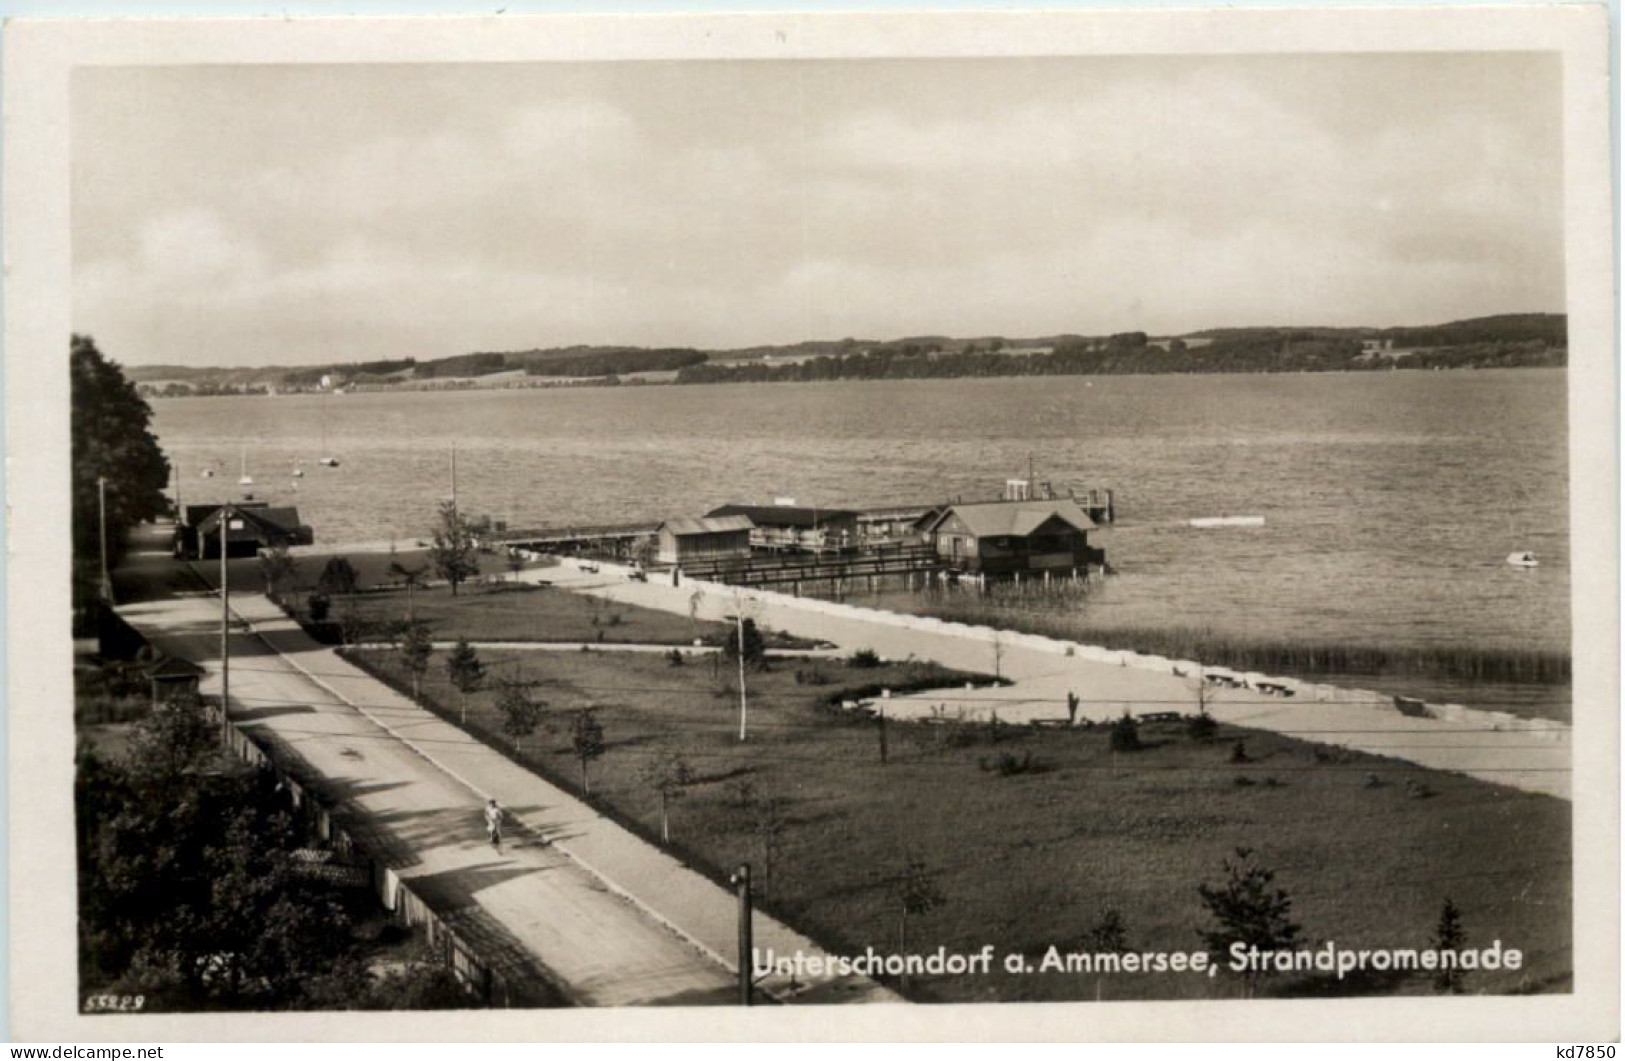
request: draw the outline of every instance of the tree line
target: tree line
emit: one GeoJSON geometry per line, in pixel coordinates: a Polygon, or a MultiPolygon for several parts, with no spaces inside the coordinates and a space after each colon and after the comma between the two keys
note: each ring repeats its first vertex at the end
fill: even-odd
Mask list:
{"type": "Polygon", "coordinates": [[[1020,376],[1119,375],[1384,371],[1396,369],[1535,367],[1565,366],[1567,349],[1538,340],[1492,342],[1419,350],[1394,358],[1366,351],[1358,339],[1321,337],[1292,331],[1273,331],[1220,340],[1198,348],[1175,338],[1166,348],[1149,342],[1143,333],[1127,333],[1102,340],[1063,342],[1047,353],[1006,353],[976,349],[952,352],[904,346],[807,360],[796,364],[751,363],[730,365],[702,364],[681,369],[676,382],[687,384],[738,382],[802,382],[840,380],[982,378],[1020,376]]]}
{"type": "Polygon", "coordinates": [[[128,530],[165,512],[169,503],[163,492],[172,471],[152,429],[152,410],[118,365],[104,355],[90,336],[73,335],[70,342],[70,444],[73,586],[75,628],[83,628],[97,599],[103,518],[110,566],[120,558],[128,530]]]}

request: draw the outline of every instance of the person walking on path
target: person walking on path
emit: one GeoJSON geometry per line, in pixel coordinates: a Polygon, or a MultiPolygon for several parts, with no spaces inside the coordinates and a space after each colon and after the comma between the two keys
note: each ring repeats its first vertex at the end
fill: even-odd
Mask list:
{"type": "Polygon", "coordinates": [[[484,815],[489,841],[493,847],[500,851],[501,847],[501,828],[503,817],[503,812],[495,798],[489,798],[484,809],[484,815]]]}

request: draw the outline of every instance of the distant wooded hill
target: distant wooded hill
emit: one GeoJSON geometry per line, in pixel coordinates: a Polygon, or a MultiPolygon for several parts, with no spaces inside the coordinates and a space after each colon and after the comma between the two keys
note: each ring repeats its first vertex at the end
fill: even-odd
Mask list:
{"type": "Polygon", "coordinates": [[[1017,338],[994,336],[967,338],[927,335],[885,340],[846,339],[709,351],[683,347],[579,346],[499,352],[478,352],[425,361],[408,358],[293,367],[272,366],[235,369],[158,365],[129,368],[126,375],[150,396],[284,392],[320,389],[324,376],[333,387],[468,386],[495,374],[614,383],[646,373],[675,374],[676,383],[775,382],[845,379],[900,379],[1043,375],[1274,372],[1557,366],[1567,364],[1566,315],[1515,313],[1426,326],[1389,328],[1261,327],[1211,329],[1164,339],[1135,331],[1095,337],[1072,334],[1017,338]]]}

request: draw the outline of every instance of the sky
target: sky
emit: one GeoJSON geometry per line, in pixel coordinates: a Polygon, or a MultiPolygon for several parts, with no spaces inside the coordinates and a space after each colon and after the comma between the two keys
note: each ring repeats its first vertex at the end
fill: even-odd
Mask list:
{"type": "Polygon", "coordinates": [[[724,348],[812,339],[1183,332],[1222,325],[1413,325],[1505,312],[1563,311],[1561,63],[1554,55],[1519,53],[650,62],[89,68],[74,73],[71,109],[74,327],[123,364],[252,365],[314,363],[589,344],[724,348]]]}

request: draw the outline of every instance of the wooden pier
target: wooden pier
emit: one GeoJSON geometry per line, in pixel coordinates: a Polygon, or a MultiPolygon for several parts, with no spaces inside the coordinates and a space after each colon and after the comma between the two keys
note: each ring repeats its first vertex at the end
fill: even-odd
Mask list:
{"type": "Polygon", "coordinates": [[[682,565],[683,576],[743,586],[789,586],[797,588],[803,583],[827,582],[839,585],[856,580],[872,581],[885,576],[928,576],[943,569],[945,562],[929,544],[913,543],[855,551],[759,554],[746,558],[682,565]]]}
{"type": "Polygon", "coordinates": [[[600,525],[584,525],[501,531],[492,535],[491,543],[499,547],[559,554],[582,554],[617,557],[633,557],[641,541],[653,541],[659,524],[647,523],[600,525]]]}

